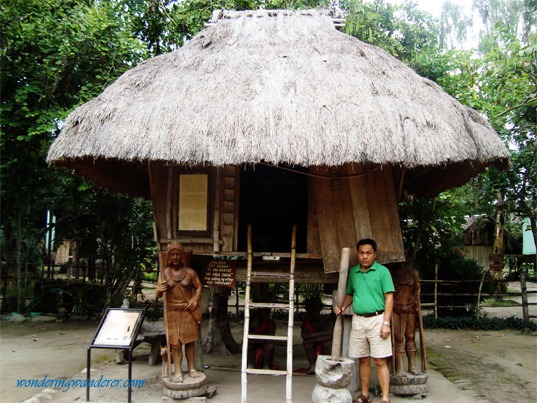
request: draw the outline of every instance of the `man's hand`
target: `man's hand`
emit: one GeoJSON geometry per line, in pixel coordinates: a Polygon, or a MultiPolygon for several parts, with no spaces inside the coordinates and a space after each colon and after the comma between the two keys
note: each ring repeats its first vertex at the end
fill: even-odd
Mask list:
{"type": "Polygon", "coordinates": [[[391,328],[390,325],[383,324],[381,327],[381,330],[380,335],[382,339],[385,339],[390,336],[391,332],[391,328]]]}

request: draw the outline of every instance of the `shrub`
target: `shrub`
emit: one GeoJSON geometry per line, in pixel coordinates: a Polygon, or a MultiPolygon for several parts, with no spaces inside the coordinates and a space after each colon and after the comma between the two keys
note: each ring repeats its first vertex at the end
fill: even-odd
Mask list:
{"type": "Polygon", "coordinates": [[[537,331],[537,323],[531,321],[527,322],[515,317],[505,318],[479,318],[479,319],[468,317],[443,317],[435,319],[432,315],[423,316],[423,322],[424,328],[435,329],[442,328],[458,330],[462,329],[475,330],[503,330],[508,329],[537,331]]]}

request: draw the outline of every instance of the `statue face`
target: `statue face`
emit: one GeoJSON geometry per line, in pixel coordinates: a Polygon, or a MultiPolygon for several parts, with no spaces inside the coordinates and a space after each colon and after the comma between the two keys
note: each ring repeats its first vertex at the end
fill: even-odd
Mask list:
{"type": "Polygon", "coordinates": [[[177,249],[172,249],[168,254],[168,261],[169,265],[174,266],[181,266],[183,259],[183,255],[181,250],[177,249]]]}

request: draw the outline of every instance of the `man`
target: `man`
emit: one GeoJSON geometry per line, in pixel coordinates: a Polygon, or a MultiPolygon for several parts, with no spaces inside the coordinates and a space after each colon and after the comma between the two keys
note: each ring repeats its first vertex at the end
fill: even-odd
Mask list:
{"type": "Polygon", "coordinates": [[[391,332],[390,324],[393,307],[394,286],[389,270],[385,267],[376,262],[377,252],[377,243],[371,239],[362,239],[357,244],[357,251],[359,264],[349,270],[345,301],[341,307],[335,307],[334,311],[336,315],[342,314],[352,303],[354,312],[349,343],[349,358],[359,358],[359,373],[361,393],[355,402],[362,403],[367,403],[371,402],[369,391],[371,372],[370,357],[374,359],[382,392],[382,403],[389,403],[389,396],[390,374],[386,359],[392,355],[392,349],[390,336],[391,332]]]}
{"type": "Polygon", "coordinates": [[[193,378],[200,377],[195,368],[195,341],[199,339],[199,325],[202,315],[199,303],[202,291],[202,285],[195,271],[185,265],[185,252],[180,242],[173,242],[168,245],[167,255],[168,259],[167,266],[164,271],[164,280],[158,282],[156,290],[156,297],[160,298],[166,293],[167,336],[171,347],[174,366],[174,377],[172,382],[183,383],[182,364],[182,347],[184,343],[189,376],[193,378]]]}
{"type": "Polygon", "coordinates": [[[392,275],[396,290],[394,299],[393,320],[393,329],[395,345],[395,376],[404,376],[403,363],[403,357],[405,350],[407,355],[408,365],[408,373],[414,375],[418,375],[422,373],[415,368],[415,358],[417,348],[415,338],[417,315],[417,311],[420,294],[419,274],[416,270],[406,263],[398,263],[392,271],[392,275]]]}

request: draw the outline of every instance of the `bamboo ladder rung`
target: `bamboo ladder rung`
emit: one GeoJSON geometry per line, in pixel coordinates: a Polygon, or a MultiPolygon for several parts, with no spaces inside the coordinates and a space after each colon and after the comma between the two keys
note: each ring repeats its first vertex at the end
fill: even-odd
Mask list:
{"type": "Polygon", "coordinates": [[[287,375],[287,371],[283,370],[258,369],[248,368],[247,370],[246,368],[246,373],[254,375],[267,375],[280,376],[287,375]]]}
{"type": "Polygon", "coordinates": [[[289,337],[285,336],[267,335],[263,335],[251,334],[247,336],[249,340],[263,340],[282,341],[287,341],[289,337]]]}
{"type": "Polygon", "coordinates": [[[289,308],[289,304],[283,303],[265,303],[261,302],[257,303],[253,302],[248,305],[252,308],[264,308],[277,309],[288,310],[289,308]]]}

